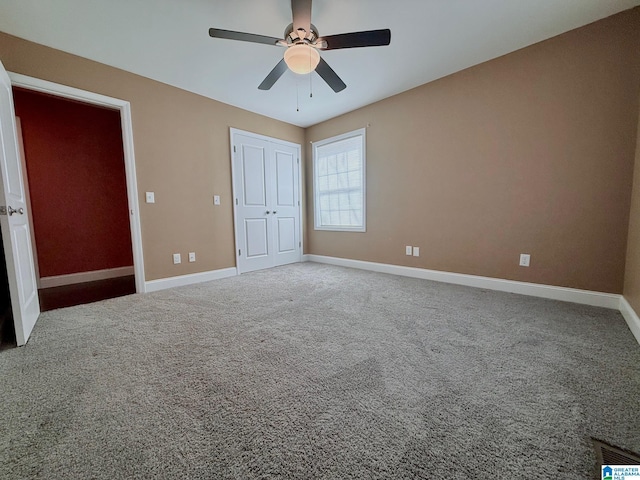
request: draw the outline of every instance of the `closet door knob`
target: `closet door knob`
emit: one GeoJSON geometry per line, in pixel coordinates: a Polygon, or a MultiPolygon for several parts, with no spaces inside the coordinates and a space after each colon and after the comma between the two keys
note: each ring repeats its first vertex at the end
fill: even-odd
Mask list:
{"type": "Polygon", "coordinates": [[[278,212],[274,211],[273,210],[273,214],[276,214],[278,212]]]}
{"type": "Polygon", "coordinates": [[[266,213],[267,215],[271,213],[270,211],[266,211],[266,213]]]}

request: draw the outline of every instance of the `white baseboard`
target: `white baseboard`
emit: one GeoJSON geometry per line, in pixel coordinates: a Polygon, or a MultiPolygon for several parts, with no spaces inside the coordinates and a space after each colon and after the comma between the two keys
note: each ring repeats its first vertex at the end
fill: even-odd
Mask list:
{"type": "Polygon", "coordinates": [[[487,277],[455,273],[363,261],[316,255],[305,255],[304,261],[308,261],[361,269],[440,282],[519,294],[608,308],[619,310],[621,295],[569,288],[530,283],[487,277]]]}
{"type": "Polygon", "coordinates": [[[237,275],[237,271],[236,267],[222,269],[172,277],[148,281],[145,282],[145,291],[147,293],[175,287],[184,286],[209,281],[235,276],[237,275]]]}
{"type": "Polygon", "coordinates": [[[639,344],[640,342],[640,318],[625,298],[621,296],[620,302],[620,306],[619,308],[629,328],[635,337],[639,344]]]}
{"type": "Polygon", "coordinates": [[[84,272],[56,276],[40,277],[39,288],[48,288],[60,286],[94,281],[125,276],[134,275],[134,266],[125,266],[127,267],[122,267],[84,272]]]}

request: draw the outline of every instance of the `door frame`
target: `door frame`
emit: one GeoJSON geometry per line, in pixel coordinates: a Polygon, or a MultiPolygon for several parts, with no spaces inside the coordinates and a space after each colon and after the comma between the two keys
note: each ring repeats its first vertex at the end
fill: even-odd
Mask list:
{"type": "Polygon", "coordinates": [[[118,110],[120,114],[128,201],[133,259],[136,290],[137,293],[145,293],[146,289],[145,285],[143,251],[139,207],[134,148],[132,123],[130,102],[32,77],[7,71],[13,87],[14,86],[51,95],[118,110]]]}
{"type": "Polygon", "coordinates": [[[237,274],[243,273],[239,268],[238,253],[239,248],[238,239],[238,224],[236,204],[237,194],[235,186],[236,177],[234,157],[234,143],[235,135],[243,135],[270,142],[284,144],[296,149],[299,163],[298,170],[298,202],[299,200],[298,211],[299,216],[300,262],[303,258],[304,246],[303,226],[304,220],[302,214],[303,209],[302,180],[302,168],[303,164],[301,156],[301,145],[296,143],[252,132],[230,127],[230,147],[231,171],[233,216],[234,232],[234,244],[235,248],[234,257],[236,260],[236,266],[237,274]]]}

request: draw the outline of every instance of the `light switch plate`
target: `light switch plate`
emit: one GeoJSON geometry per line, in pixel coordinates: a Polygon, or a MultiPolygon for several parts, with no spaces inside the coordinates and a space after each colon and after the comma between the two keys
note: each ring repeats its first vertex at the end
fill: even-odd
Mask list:
{"type": "Polygon", "coordinates": [[[181,255],[180,253],[177,253],[173,254],[173,263],[176,264],[180,264],[181,262],[181,255]]]}
{"type": "Polygon", "coordinates": [[[146,203],[155,203],[155,199],[154,192],[146,192],[146,203]]]}
{"type": "Polygon", "coordinates": [[[189,262],[194,262],[196,261],[196,257],[195,252],[189,252],[189,262]]]}
{"type": "Polygon", "coordinates": [[[520,260],[519,264],[520,266],[529,267],[530,265],[530,254],[521,254],[520,256],[520,260]]]}
{"type": "Polygon", "coordinates": [[[214,195],[214,205],[220,205],[220,196],[218,195],[214,195]]]}
{"type": "Polygon", "coordinates": [[[416,246],[414,246],[413,249],[413,256],[415,257],[419,257],[420,248],[416,246]]]}
{"type": "Polygon", "coordinates": [[[412,254],[412,246],[407,246],[405,248],[406,250],[406,254],[407,256],[411,256],[412,254]]]}

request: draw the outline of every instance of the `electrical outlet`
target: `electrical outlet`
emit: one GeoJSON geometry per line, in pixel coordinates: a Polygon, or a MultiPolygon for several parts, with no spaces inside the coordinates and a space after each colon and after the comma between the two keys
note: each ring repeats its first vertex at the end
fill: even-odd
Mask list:
{"type": "Polygon", "coordinates": [[[189,262],[194,262],[196,261],[196,257],[195,252],[190,252],[189,255],[189,262]]]}
{"type": "Polygon", "coordinates": [[[413,248],[413,256],[415,257],[419,257],[420,249],[419,247],[415,246],[413,248]]]}
{"type": "Polygon", "coordinates": [[[519,264],[520,266],[529,267],[530,265],[530,254],[521,254],[520,256],[520,260],[519,264]]]}
{"type": "Polygon", "coordinates": [[[407,246],[405,248],[406,250],[406,254],[407,256],[411,256],[412,254],[412,246],[407,246]]]}
{"type": "Polygon", "coordinates": [[[145,195],[146,201],[146,203],[155,203],[155,199],[154,192],[146,192],[146,197],[145,195]]]}
{"type": "Polygon", "coordinates": [[[220,196],[218,195],[214,195],[214,205],[218,205],[222,204],[220,202],[220,196]]]}
{"type": "Polygon", "coordinates": [[[181,255],[180,253],[177,253],[173,254],[173,263],[176,264],[180,264],[181,262],[181,255]]]}

